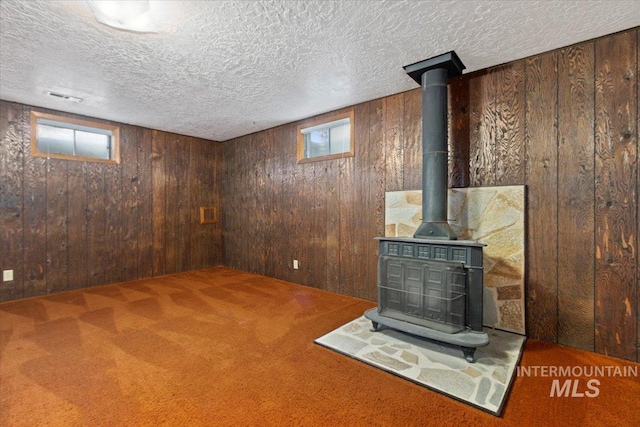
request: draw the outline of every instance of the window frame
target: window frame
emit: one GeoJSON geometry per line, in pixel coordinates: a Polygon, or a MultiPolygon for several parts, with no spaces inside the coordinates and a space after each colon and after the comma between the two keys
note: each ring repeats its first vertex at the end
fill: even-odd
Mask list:
{"type": "Polygon", "coordinates": [[[101,163],[112,164],[120,164],[120,126],[73,118],[52,114],[35,111],[31,111],[31,154],[35,157],[52,158],[66,160],[101,163]],[[111,159],[102,159],[94,157],[69,155],[70,154],[53,153],[43,152],[38,150],[38,119],[52,120],[58,122],[100,129],[107,130],[112,132],[111,141],[111,159]]]}
{"type": "Polygon", "coordinates": [[[350,108],[348,111],[321,117],[305,121],[297,126],[297,163],[300,164],[319,161],[351,157],[355,156],[355,135],[354,110],[350,108]],[[349,151],[339,153],[313,157],[305,157],[305,136],[301,130],[349,118],[349,151]]]}

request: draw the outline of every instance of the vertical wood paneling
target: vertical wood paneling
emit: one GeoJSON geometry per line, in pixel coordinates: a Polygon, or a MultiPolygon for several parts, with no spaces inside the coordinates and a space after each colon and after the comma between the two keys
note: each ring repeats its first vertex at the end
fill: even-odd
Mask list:
{"type": "Polygon", "coordinates": [[[278,246],[273,262],[275,261],[276,277],[286,280],[290,277],[290,270],[289,259],[291,232],[288,228],[289,220],[289,208],[290,176],[288,176],[288,167],[284,128],[281,126],[276,129],[274,136],[274,141],[276,149],[277,167],[278,172],[276,182],[279,188],[275,193],[275,207],[273,220],[275,225],[272,230],[272,237],[278,246]],[[284,238],[277,238],[281,232],[284,238]]]}
{"type": "MultiPolygon", "coordinates": [[[[67,198],[68,208],[67,214],[69,227],[68,232],[68,289],[76,289],[86,287],[88,283],[88,264],[89,266],[87,247],[88,247],[87,234],[88,223],[87,219],[86,188],[85,189],[86,177],[85,172],[86,166],[86,162],[69,162],[68,167],[67,185],[69,197],[67,198]]],[[[126,259],[121,260],[126,263],[126,259]]]]}
{"type": "MultiPolygon", "coordinates": [[[[267,230],[271,226],[270,219],[270,202],[266,198],[271,190],[270,185],[270,175],[268,172],[268,159],[272,158],[273,147],[268,144],[268,140],[263,133],[259,133],[252,136],[255,142],[255,149],[260,157],[259,162],[254,165],[254,172],[257,189],[257,194],[254,201],[256,205],[258,220],[257,226],[262,230],[267,230]]],[[[256,272],[263,275],[269,262],[266,251],[262,250],[257,253],[256,272]]],[[[257,236],[258,242],[264,247],[268,246],[267,234],[263,232],[257,236]]],[[[219,163],[227,167],[226,163],[223,161],[219,163]]],[[[225,144],[221,144],[222,147],[227,148],[225,144]]]]}
{"type": "MultiPolygon", "coordinates": [[[[247,152],[246,143],[246,137],[244,137],[236,149],[235,157],[236,161],[235,165],[236,169],[235,173],[236,179],[235,188],[236,200],[233,206],[238,209],[229,213],[234,216],[234,232],[236,236],[241,242],[246,240],[247,228],[247,224],[252,216],[246,206],[248,188],[246,188],[246,165],[242,160],[247,152]],[[246,214],[238,215],[238,212],[245,212],[246,209],[246,214]]],[[[244,255],[243,251],[246,247],[240,244],[236,246],[235,250],[236,254],[240,259],[235,262],[242,269],[247,269],[247,259],[244,255]]],[[[251,256],[249,253],[247,256],[251,256]]]]}
{"type": "Polygon", "coordinates": [[[347,157],[339,160],[339,173],[337,178],[339,185],[339,259],[339,282],[341,286],[342,293],[353,296],[355,283],[354,276],[354,267],[355,263],[353,242],[354,244],[355,212],[355,186],[354,157],[347,157]]]}
{"type": "MultiPolygon", "coordinates": [[[[253,204],[253,200],[255,193],[255,188],[253,185],[253,173],[254,163],[241,162],[240,196],[242,205],[249,207],[245,219],[240,218],[239,230],[244,241],[249,241],[255,234],[253,231],[255,227],[246,226],[245,221],[252,222],[256,215],[255,205],[253,204]]],[[[243,138],[243,143],[241,144],[240,159],[250,159],[254,157],[249,155],[251,148],[251,142],[252,134],[243,138]]],[[[242,257],[244,258],[241,264],[243,270],[250,271],[255,267],[255,254],[251,252],[242,257]]],[[[289,237],[296,233],[294,229],[290,228],[291,223],[288,217],[282,217],[283,223],[289,225],[289,237]]],[[[290,193],[286,192],[286,197],[283,193],[283,202],[286,201],[290,193]]],[[[284,211],[291,215],[289,208],[284,211]]],[[[284,255],[281,250],[280,254],[284,257],[288,257],[288,255],[284,255]]]]}
{"type": "Polygon", "coordinates": [[[277,240],[278,232],[282,230],[277,228],[281,217],[281,201],[279,193],[282,185],[280,154],[281,149],[279,137],[280,133],[278,128],[274,128],[267,133],[267,143],[269,146],[269,162],[270,184],[268,204],[269,208],[269,221],[270,227],[264,238],[274,243],[267,245],[267,259],[271,261],[267,263],[266,269],[271,272],[271,277],[279,277],[279,267],[280,253],[277,240]]]}
{"type": "Polygon", "coordinates": [[[558,155],[559,170],[558,175],[559,188],[558,201],[558,270],[559,276],[558,299],[558,343],[590,351],[594,350],[594,234],[594,134],[594,76],[593,72],[594,58],[593,43],[589,42],[558,51],[558,106],[559,110],[558,127],[559,148],[558,155]]]}
{"type": "Polygon", "coordinates": [[[282,195],[283,209],[282,218],[284,227],[279,230],[289,230],[286,246],[282,248],[283,257],[280,262],[284,273],[282,277],[286,280],[292,280],[299,277],[300,270],[293,271],[293,259],[299,259],[299,254],[302,249],[300,242],[301,228],[301,224],[303,220],[299,215],[298,207],[300,203],[304,203],[304,200],[296,200],[296,187],[300,180],[301,176],[301,169],[297,167],[296,159],[288,154],[296,151],[296,128],[291,124],[281,126],[281,158],[283,161],[283,190],[282,195]]]}
{"type": "Polygon", "coordinates": [[[188,182],[189,190],[189,195],[188,206],[192,208],[187,218],[187,222],[188,232],[191,237],[190,257],[188,270],[196,270],[202,268],[205,250],[206,232],[207,226],[210,227],[210,224],[201,225],[199,219],[199,207],[212,205],[212,202],[203,197],[202,190],[208,186],[203,171],[206,165],[206,158],[209,154],[205,142],[191,137],[188,142],[189,146],[189,154],[190,174],[188,182]]]}
{"type": "Polygon", "coordinates": [[[224,226],[225,253],[224,258],[225,265],[236,269],[239,257],[235,248],[238,247],[241,241],[235,234],[236,230],[235,220],[238,215],[236,214],[240,208],[238,201],[236,186],[238,181],[235,175],[238,169],[236,152],[238,148],[239,144],[227,144],[225,148],[225,160],[226,166],[224,174],[224,180],[227,184],[225,188],[224,204],[225,208],[222,214],[224,226]]]}
{"type": "MultiPolygon", "coordinates": [[[[352,241],[353,262],[352,293],[355,296],[367,295],[369,287],[375,287],[376,283],[372,276],[375,265],[369,262],[368,252],[371,238],[367,233],[368,229],[367,225],[371,217],[371,205],[369,197],[370,180],[369,153],[370,148],[369,139],[369,122],[370,112],[369,103],[356,105],[354,113],[355,155],[353,159],[354,164],[353,171],[354,199],[353,203],[354,209],[352,213],[354,225],[352,241]]],[[[407,101],[405,96],[405,113],[407,110],[406,105],[407,101]]],[[[407,151],[405,146],[405,160],[407,151]]]]}
{"type": "Polygon", "coordinates": [[[139,129],[138,132],[139,137],[137,150],[138,168],[138,187],[139,191],[138,200],[138,226],[137,230],[138,234],[137,244],[138,248],[137,260],[138,272],[138,278],[152,277],[154,274],[154,213],[153,168],[152,164],[153,150],[153,132],[148,129],[139,129]]]}
{"type": "Polygon", "coordinates": [[[526,109],[525,113],[526,129],[525,133],[526,155],[527,211],[528,224],[526,237],[527,251],[527,296],[526,301],[527,333],[531,338],[557,342],[558,269],[557,252],[558,165],[557,128],[557,53],[553,53],[534,57],[526,61],[526,109]]]}
{"type": "MultiPolygon", "coordinates": [[[[375,100],[370,103],[369,116],[370,130],[369,139],[370,155],[369,153],[371,178],[370,182],[369,197],[371,205],[371,212],[369,217],[368,232],[369,238],[367,256],[367,262],[372,266],[377,266],[372,268],[373,272],[371,279],[375,279],[374,283],[377,283],[378,242],[373,239],[378,236],[384,236],[384,207],[385,191],[386,187],[385,182],[385,168],[386,156],[384,135],[386,111],[386,99],[375,100]]],[[[362,297],[374,301],[377,297],[377,287],[372,287],[362,297]]]]}
{"type": "Polygon", "coordinates": [[[327,190],[327,162],[322,161],[320,162],[312,163],[314,168],[313,204],[312,233],[311,240],[313,245],[312,250],[314,270],[314,280],[313,285],[318,288],[325,289],[328,283],[327,253],[327,190]]]}
{"type": "MultiPolygon", "coordinates": [[[[403,142],[403,190],[416,190],[421,188],[422,160],[422,94],[421,89],[415,89],[404,93],[403,142]]],[[[359,138],[355,139],[360,142],[359,138]]]]}
{"type": "Polygon", "coordinates": [[[46,225],[47,259],[46,279],[47,283],[47,293],[59,292],[67,289],[68,256],[67,247],[68,230],[67,225],[68,190],[67,185],[67,170],[68,160],[47,159],[47,179],[46,208],[47,218],[46,225]]]}
{"type": "Polygon", "coordinates": [[[201,268],[223,265],[223,245],[222,230],[224,206],[222,199],[222,190],[221,186],[224,181],[224,170],[221,164],[223,145],[217,142],[200,140],[205,147],[204,154],[208,162],[199,164],[200,169],[198,173],[199,177],[207,185],[200,189],[200,197],[202,202],[216,206],[218,211],[218,222],[210,225],[204,229],[205,240],[201,242],[202,252],[203,255],[201,268]]]}
{"type": "MultiPolygon", "coordinates": [[[[264,247],[267,243],[265,236],[265,231],[272,225],[267,223],[266,206],[263,199],[267,190],[265,186],[264,172],[265,162],[265,150],[264,139],[253,133],[250,137],[246,148],[247,152],[258,154],[257,158],[251,162],[251,168],[248,170],[250,186],[254,188],[254,192],[249,192],[249,207],[255,212],[256,230],[252,237],[259,247],[264,247]]],[[[254,251],[251,255],[251,262],[250,271],[255,272],[264,271],[264,267],[267,261],[264,251],[254,251]]],[[[304,222],[304,217],[299,219],[304,222]]]]}
{"type": "Polygon", "coordinates": [[[269,139],[269,143],[272,149],[270,162],[271,170],[271,186],[270,197],[270,213],[269,222],[271,226],[266,237],[272,244],[268,245],[269,250],[268,255],[269,262],[267,267],[273,272],[273,277],[282,278],[282,268],[281,264],[282,254],[281,248],[282,240],[278,238],[280,233],[283,233],[282,222],[283,209],[282,202],[283,198],[282,194],[284,182],[282,177],[283,169],[282,155],[281,136],[281,128],[275,128],[270,132],[269,139]]]}
{"type": "Polygon", "coordinates": [[[496,158],[495,171],[495,185],[512,185],[524,183],[524,159],[525,155],[524,132],[524,93],[524,61],[518,61],[498,67],[495,71],[496,79],[496,107],[495,141],[496,145],[495,154],[496,158]]]}
{"type": "Polygon", "coordinates": [[[22,262],[23,242],[23,172],[24,154],[22,141],[23,129],[23,113],[21,105],[0,101],[0,227],[0,270],[13,270],[15,280],[8,282],[0,282],[0,301],[15,299],[23,296],[24,286],[24,267],[22,262]]]}
{"type": "MultiPolygon", "coordinates": [[[[255,223],[257,215],[257,204],[254,198],[258,197],[256,184],[254,178],[254,170],[257,165],[257,157],[249,155],[253,148],[254,135],[248,135],[243,138],[239,146],[240,152],[240,159],[247,159],[247,161],[239,164],[240,168],[239,195],[241,205],[247,207],[245,217],[238,218],[239,222],[239,231],[243,240],[252,241],[257,238],[255,223]],[[246,222],[254,223],[247,227],[246,222]]],[[[243,259],[240,264],[244,271],[256,272],[258,267],[257,263],[256,250],[242,255],[243,259]]]]}
{"type": "Polygon", "coordinates": [[[326,203],[327,209],[326,256],[327,278],[326,289],[331,292],[340,292],[341,288],[340,283],[340,231],[340,208],[339,185],[338,179],[339,175],[339,164],[334,161],[326,161],[326,203]]]}
{"type": "Polygon", "coordinates": [[[88,244],[87,248],[88,252],[88,285],[92,286],[105,284],[107,280],[106,276],[105,253],[106,229],[106,216],[105,175],[104,170],[107,165],[96,163],[87,163],[87,197],[88,227],[87,232],[88,236],[87,240],[88,244]]]}
{"type": "Polygon", "coordinates": [[[470,139],[470,180],[471,186],[487,186],[496,184],[496,109],[495,100],[496,86],[496,74],[492,72],[475,73],[469,77],[470,101],[471,106],[469,119],[470,139]]]}
{"type": "Polygon", "coordinates": [[[199,228],[199,201],[207,199],[207,205],[220,202],[222,182],[222,146],[214,142],[121,124],[121,164],[115,165],[31,157],[30,151],[30,106],[0,102],[0,135],[3,139],[0,149],[2,168],[0,239],[0,264],[11,263],[16,280],[0,285],[0,299],[12,299],[151,276],[166,272],[167,249],[165,243],[168,237],[173,244],[170,262],[172,268],[181,271],[220,264],[223,256],[222,233],[220,224],[199,228]],[[175,178],[170,211],[166,211],[167,176],[175,178]],[[199,256],[197,268],[192,261],[192,250],[198,245],[199,256]],[[191,189],[198,189],[195,199],[191,197],[191,189]],[[175,142],[167,151],[167,140],[175,142]],[[197,159],[197,167],[192,167],[192,159],[197,159]]]}
{"type": "Polygon", "coordinates": [[[596,204],[595,238],[596,244],[595,270],[596,274],[595,289],[595,348],[597,352],[632,360],[636,355],[635,339],[637,335],[636,266],[636,239],[638,225],[636,216],[637,196],[637,154],[636,125],[637,97],[636,56],[637,52],[635,33],[625,32],[595,42],[595,71],[596,87],[595,108],[596,114],[595,153],[595,174],[597,178],[595,190],[596,204]]]}
{"type": "MultiPolygon", "coordinates": [[[[315,282],[315,261],[313,257],[313,245],[309,241],[313,233],[314,197],[313,185],[314,185],[314,163],[303,163],[296,166],[300,169],[300,179],[295,185],[295,199],[294,203],[300,225],[296,239],[296,244],[298,249],[297,253],[300,263],[300,270],[298,274],[300,277],[300,283],[306,285],[313,286],[315,282]]],[[[296,127],[292,126],[294,133],[294,140],[297,140],[296,127]]],[[[264,191],[261,187],[259,191],[264,191]]]]}
{"type": "MultiPolygon", "coordinates": [[[[449,122],[449,187],[465,187],[469,186],[469,172],[470,156],[469,133],[470,119],[469,79],[464,76],[460,76],[449,80],[449,87],[448,113],[449,122]]],[[[418,184],[414,189],[419,189],[421,184],[418,180],[418,184]]],[[[417,114],[421,114],[419,110],[417,114]]]]}
{"type": "MultiPolygon", "coordinates": [[[[270,226],[264,231],[265,235],[265,241],[269,242],[264,249],[267,258],[267,262],[265,266],[265,275],[272,277],[276,277],[274,260],[276,255],[276,246],[272,243],[277,237],[279,232],[276,228],[277,205],[278,201],[275,195],[277,188],[278,164],[276,146],[275,129],[269,129],[264,132],[265,156],[265,164],[264,168],[266,173],[265,190],[263,201],[265,205],[266,214],[265,219],[270,226]]],[[[229,144],[225,144],[225,158],[228,148],[229,144]]],[[[234,196],[227,191],[228,199],[234,196]]],[[[225,240],[225,252],[227,249],[227,240],[225,240]]]]}
{"type": "Polygon", "coordinates": [[[180,256],[180,244],[181,224],[183,220],[180,216],[180,201],[179,201],[181,190],[179,186],[180,175],[177,171],[178,164],[178,159],[180,155],[179,141],[174,134],[166,134],[165,139],[165,160],[164,177],[165,209],[162,215],[164,224],[163,231],[164,231],[165,265],[164,274],[170,274],[178,271],[178,260],[180,256]]]}
{"type": "Polygon", "coordinates": [[[190,203],[190,191],[189,178],[191,174],[190,155],[190,140],[193,138],[185,137],[180,137],[176,139],[177,152],[174,173],[177,177],[177,186],[179,194],[177,196],[177,210],[168,214],[177,219],[176,226],[177,235],[173,237],[178,244],[176,251],[176,266],[175,270],[179,272],[190,270],[190,262],[192,242],[191,241],[190,222],[199,216],[199,210],[195,207],[191,208],[190,203]]]}
{"type": "MultiPolygon", "coordinates": [[[[594,258],[595,254],[594,204],[596,179],[594,168],[594,101],[593,44],[588,43],[487,70],[461,76],[450,83],[450,109],[451,185],[501,185],[526,183],[528,187],[527,278],[528,330],[532,336],[582,348],[593,348],[595,296],[594,258]]],[[[314,246],[322,226],[325,231],[323,257],[315,257],[326,264],[327,277],[324,288],[375,300],[375,286],[360,287],[352,282],[361,274],[375,284],[377,245],[373,238],[384,234],[384,193],[391,190],[408,189],[419,183],[421,173],[412,166],[421,155],[412,147],[418,143],[419,94],[419,90],[403,93],[402,118],[398,121],[397,95],[368,102],[368,137],[366,154],[357,150],[362,139],[362,131],[357,131],[353,173],[363,179],[352,181],[355,188],[353,214],[336,201],[333,180],[343,174],[344,162],[317,162],[314,166],[314,182],[326,191],[312,190],[305,177],[295,186],[298,195],[300,185],[314,192],[312,239],[314,246]],[[351,262],[343,251],[359,254],[361,244],[364,257],[362,264],[355,259],[352,274],[345,268],[344,261],[351,262]],[[402,134],[402,159],[393,159],[400,152],[395,145],[394,120],[402,134]],[[336,220],[340,224],[354,223],[353,234],[342,224],[336,232],[336,220]],[[340,270],[339,285],[335,284],[335,265],[340,270]],[[340,242],[337,255],[342,264],[336,262],[335,239],[340,242]],[[337,204],[341,210],[339,215],[334,214],[337,204]],[[340,235],[346,231],[350,239],[340,235]]],[[[282,147],[275,147],[279,154],[267,174],[276,186],[284,181],[277,175],[285,170],[278,162],[295,153],[282,153],[282,147]]],[[[280,213],[275,209],[271,229],[278,230],[280,213]]],[[[301,206],[290,206],[297,211],[304,210],[304,197],[299,197],[301,206]]],[[[338,186],[338,193],[343,201],[346,188],[338,186]]],[[[281,239],[275,231],[272,236],[276,242],[281,239]]]]}
{"type": "MultiPolygon", "coordinates": [[[[636,361],[640,362],[640,251],[636,243],[636,300],[637,305],[636,309],[637,321],[636,329],[637,333],[636,344],[636,361]]],[[[636,30],[636,90],[636,99],[640,98],[640,30],[636,30]]],[[[640,102],[638,102],[636,112],[636,153],[640,153],[640,102]]],[[[640,196],[640,160],[637,156],[636,161],[636,177],[637,181],[636,188],[636,194],[640,196]]],[[[636,204],[637,210],[636,217],[638,222],[640,222],[640,197],[637,197],[636,204]]],[[[640,226],[636,231],[636,241],[640,243],[640,226]]]]}
{"type": "Polygon", "coordinates": [[[41,295],[46,293],[47,286],[46,279],[47,248],[46,241],[46,159],[29,156],[31,143],[29,118],[30,114],[29,107],[23,107],[24,135],[23,141],[24,161],[24,276],[24,297],[41,295]]]}
{"type": "MultiPolygon", "coordinates": [[[[212,160],[209,164],[209,170],[203,171],[203,173],[207,178],[209,191],[214,193],[213,199],[218,207],[219,221],[213,228],[208,235],[210,239],[208,243],[213,247],[213,254],[210,249],[206,251],[207,256],[206,263],[203,267],[211,267],[223,265],[224,258],[223,229],[224,225],[222,212],[223,213],[225,209],[225,204],[223,198],[223,189],[225,166],[223,163],[224,149],[224,145],[213,141],[209,141],[209,155],[212,160]],[[212,168],[215,173],[210,173],[212,168]]],[[[265,204],[260,207],[265,209],[265,204]]],[[[205,197],[211,197],[209,193],[205,197]]],[[[264,252],[260,255],[264,258],[264,252]]]]}
{"type": "Polygon", "coordinates": [[[123,249],[122,231],[123,205],[121,173],[121,168],[116,165],[105,165],[104,170],[105,196],[105,215],[106,219],[105,230],[105,246],[104,250],[105,262],[105,283],[113,283],[120,282],[124,280],[121,256],[123,249]]]}
{"type": "MultiPolygon", "coordinates": [[[[139,214],[140,212],[139,189],[141,181],[138,170],[138,157],[137,142],[141,137],[142,133],[136,128],[128,125],[120,127],[120,150],[122,162],[121,170],[121,230],[120,228],[122,245],[121,250],[128,254],[137,254],[139,249],[138,242],[140,238],[138,231],[139,214]]],[[[119,260],[122,274],[122,280],[132,280],[138,278],[138,256],[127,256],[119,260]]]]}
{"type": "MultiPolygon", "coordinates": [[[[617,192],[618,180],[613,173],[626,161],[635,175],[625,178],[635,189],[623,214],[626,225],[631,214],[638,216],[637,186],[637,159],[627,154],[610,157],[601,169],[615,185],[604,184],[594,168],[596,124],[595,105],[594,43],[590,42],[455,78],[450,83],[449,144],[451,148],[449,181],[451,186],[527,185],[527,330],[531,336],[580,348],[594,350],[594,310],[615,311],[621,308],[611,297],[599,297],[617,278],[609,276],[604,287],[596,283],[595,269],[597,229],[595,225],[596,187],[617,192]]],[[[420,133],[420,90],[375,100],[356,106],[356,153],[352,165],[342,160],[313,163],[313,185],[309,180],[310,173],[304,168],[292,172],[289,165],[296,153],[278,138],[274,138],[274,152],[264,169],[266,179],[264,204],[272,203],[268,230],[258,234],[269,236],[265,251],[270,253],[264,270],[282,278],[281,263],[281,246],[293,241],[283,230],[291,230],[295,242],[314,255],[315,267],[327,273],[311,283],[324,289],[376,300],[377,244],[374,238],[384,234],[384,191],[419,188],[421,175],[419,143],[420,133]],[[301,239],[299,233],[307,228],[292,225],[291,213],[309,212],[312,223],[308,239],[301,239]],[[282,196],[276,191],[288,192],[292,187],[296,197],[282,196]],[[359,277],[365,277],[365,285],[359,285],[359,277]],[[292,181],[280,175],[296,176],[292,181]]],[[[621,346],[634,347],[637,327],[610,318],[612,327],[625,329],[621,346]]],[[[225,181],[225,196],[234,199],[235,183],[225,181]]],[[[614,49],[606,50],[617,70],[622,64],[614,49]]],[[[603,102],[620,98],[618,83],[611,94],[603,95],[603,102]]],[[[627,235],[625,249],[621,237],[609,235],[609,239],[619,239],[621,250],[634,250],[627,235]]],[[[241,168],[253,159],[237,158],[232,167],[241,168]]],[[[599,131],[608,138],[615,138],[611,125],[599,131]]],[[[638,307],[637,299],[629,298],[631,318],[638,307]]],[[[267,138],[279,129],[257,133],[258,138],[267,138]]],[[[242,211],[250,205],[241,200],[233,208],[242,211]]],[[[308,282],[304,275],[293,274],[292,281],[308,282]]],[[[239,242],[239,254],[247,250],[247,244],[239,242]]],[[[225,143],[226,148],[233,146],[236,140],[225,143]]],[[[629,77],[637,83],[637,73],[629,77]]],[[[629,38],[638,36],[635,28],[629,38]]],[[[630,360],[638,356],[625,354],[630,360]]],[[[607,44],[620,44],[612,39],[607,44]]]]}
{"type": "Polygon", "coordinates": [[[292,242],[292,233],[296,232],[290,228],[291,222],[291,195],[293,178],[291,175],[291,169],[290,164],[293,160],[288,149],[288,134],[286,125],[276,128],[275,137],[275,145],[277,152],[277,182],[278,188],[275,193],[276,201],[273,220],[275,225],[272,230],[273,241],[277,245],[273,263],[275,261],[276,277],[285,280],[290,280],[292,272],[291,256],[293,248],[290,247],[292,242]]]}
{"type": "Polygon", "coordinates": [[[165,134],[158,131],[152,131],[152,193],[153,197],[152,206],[153,234],[153,276],[166,274],[166,248],[165,241],[166,235],[165,231],[166,223],[166,176],[165,171],[166,141],[165,134]]]}
{"type": "Polygon", "coordinates": [[[404,93],[386,97],[385,138],[385,150],[386,154],[385,159],[385,187],[386,191],[398,191],[403,189],[403,162],[404,158],[403,149],[403,130],[404,108],[404,93]]]}

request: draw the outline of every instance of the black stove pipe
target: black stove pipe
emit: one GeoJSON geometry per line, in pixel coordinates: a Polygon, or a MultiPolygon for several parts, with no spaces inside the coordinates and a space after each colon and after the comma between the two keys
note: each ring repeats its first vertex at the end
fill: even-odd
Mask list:
{"type": "Polygon", "coordinates": [[[415,238],[453,240],[457,238],[447,220],[448,202],[448,79],[453,76],[460,75],[465,67],[453,51],[448,53],[413,64],[404,67],[407,73],[422,85],[422,154],[423,158],[422,169],[422,222],[414,235],[415,238]]]}

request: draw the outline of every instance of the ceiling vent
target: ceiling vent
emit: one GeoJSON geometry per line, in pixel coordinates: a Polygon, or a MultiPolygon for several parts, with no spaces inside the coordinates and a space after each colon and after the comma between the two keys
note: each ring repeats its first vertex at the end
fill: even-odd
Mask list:
{"type": "Polygon", "coordinates": [[[81,98],[63,94],[49,91],[46,91],[47,95],[60,99],[72,102],[78,103],[84,100],[81,98]]]}

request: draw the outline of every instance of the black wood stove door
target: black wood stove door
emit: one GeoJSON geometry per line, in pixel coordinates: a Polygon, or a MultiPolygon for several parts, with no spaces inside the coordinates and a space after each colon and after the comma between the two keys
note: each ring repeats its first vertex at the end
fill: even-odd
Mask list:
{"type": "Polygon", "coordinates": [[[456,332],[464,329],[466,321],[465,316],[465,301],[466,271],[462,263],[458,262],[411,259],[389,256],[381,256],[379,262],[379,312],[384,315],[450,333],[456,332]]]}

